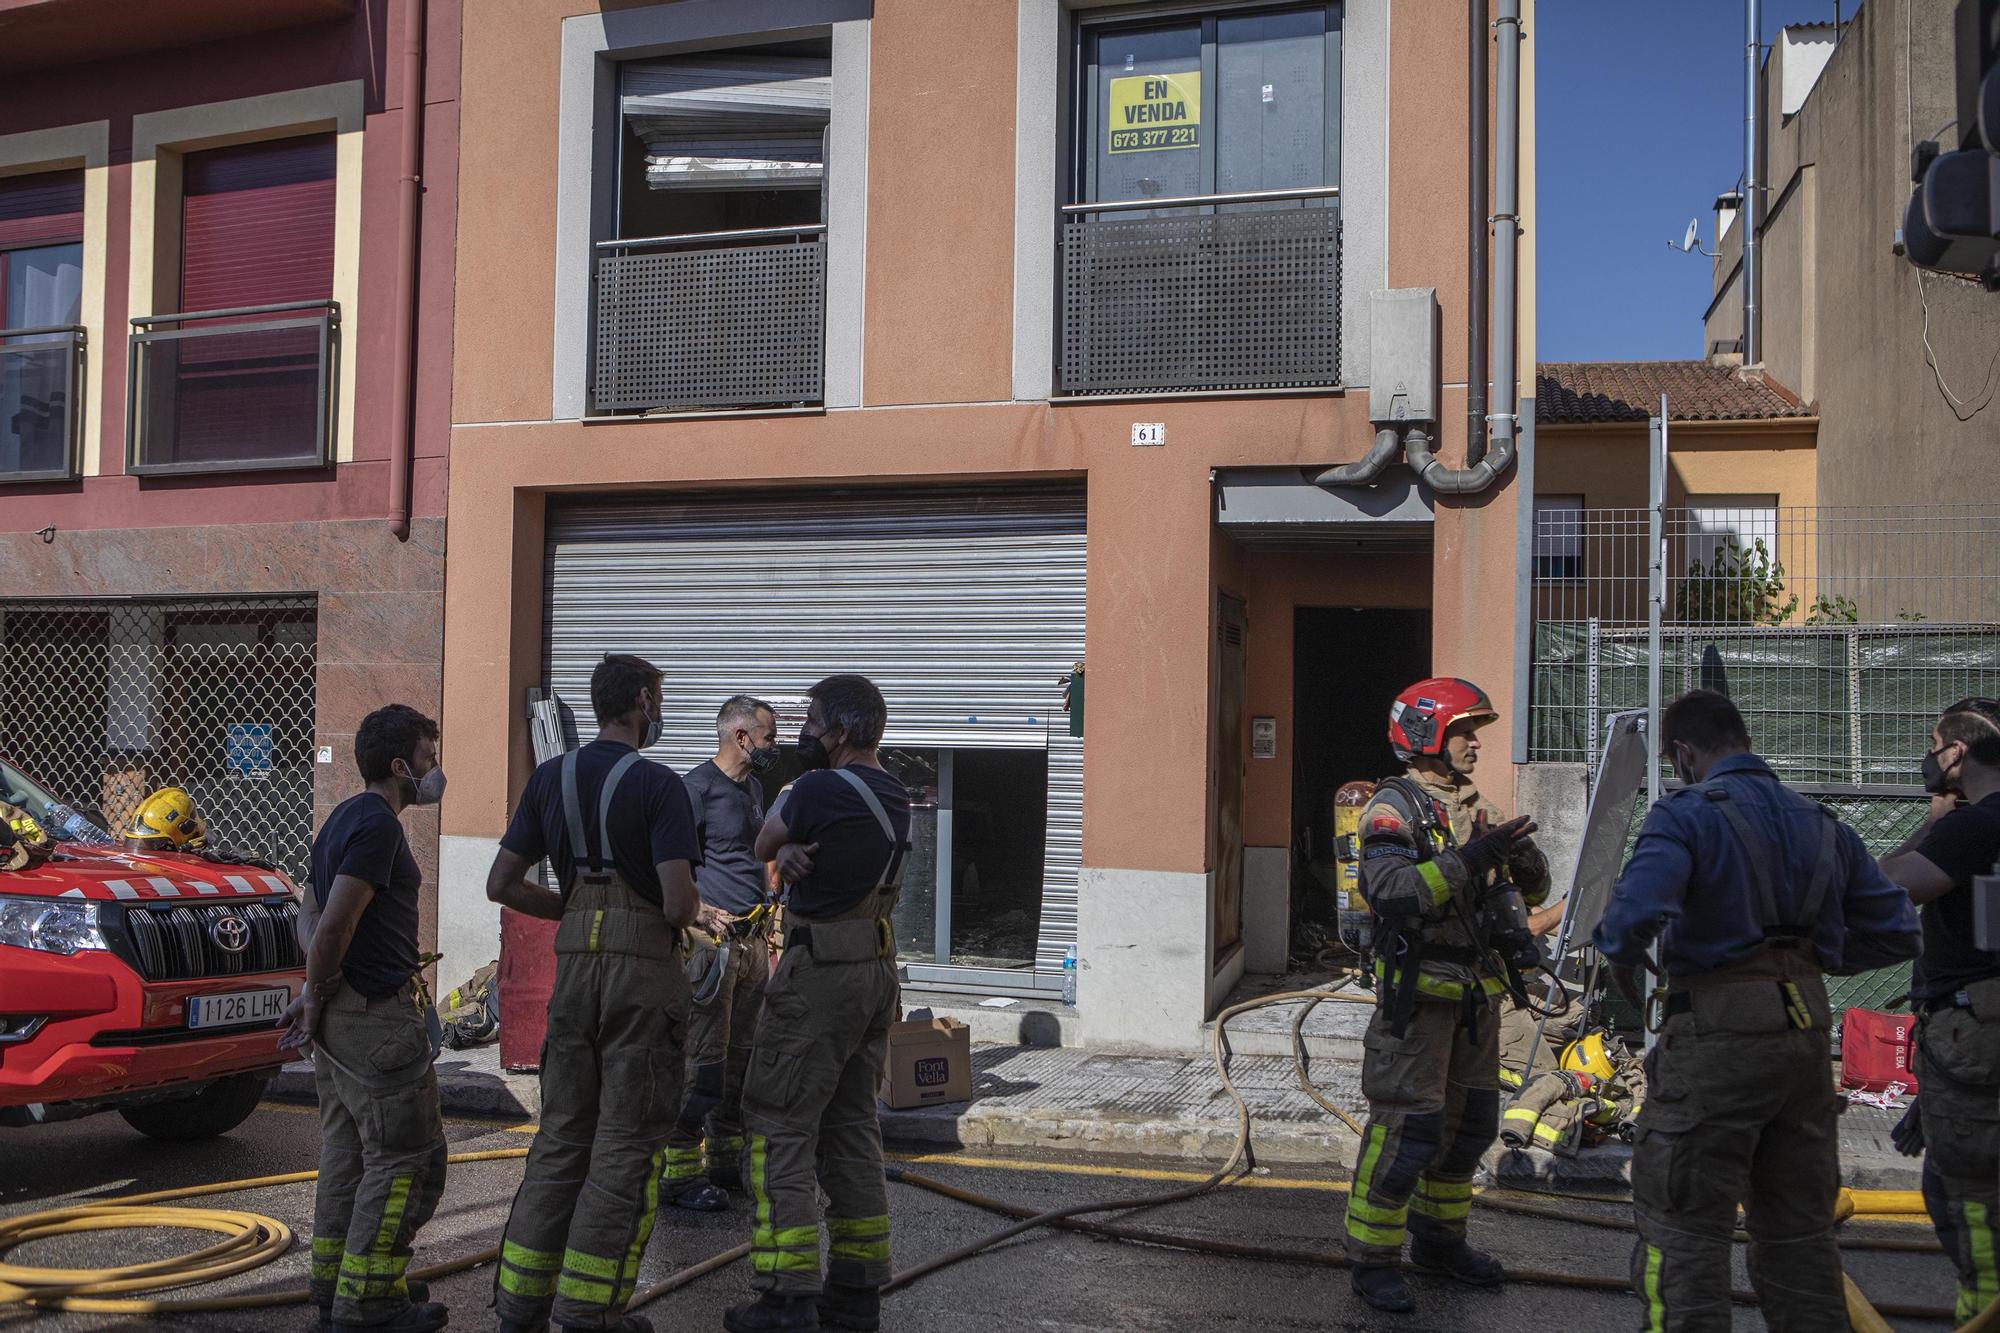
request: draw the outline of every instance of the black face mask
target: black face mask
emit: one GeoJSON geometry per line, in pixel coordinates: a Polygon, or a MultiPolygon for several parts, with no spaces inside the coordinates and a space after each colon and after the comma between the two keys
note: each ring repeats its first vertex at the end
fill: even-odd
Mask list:
{"type": "Polygon", "coordinates": [[[1941,747],[1937,750],[1926,752],[1921,762],[1921,770],[1923,789],[1934,796],[1951,790],[1946,777],[1946,773],[1938,757],[1945,747],[1941,747]]]}
{"type": "Polygon", "coordinates": [[[796,746],[797,755],[804,769],[810,771],[831,767],[831,756],[821,737],[815,734],[802,732],[796,746]]]}
{"type": "Polygon", "coordinates": [[[780,757],[780,749],[775,744],[751,750],[747,757],[748,766],[753,773],[761,774],[767,772],[776,765],[780,757]]]}

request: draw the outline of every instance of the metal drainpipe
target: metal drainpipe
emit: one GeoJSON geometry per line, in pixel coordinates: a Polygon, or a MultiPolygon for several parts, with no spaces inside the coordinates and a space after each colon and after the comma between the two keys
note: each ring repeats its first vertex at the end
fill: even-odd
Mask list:
{"type": "Polygon", "coordinates": [[[1493,406],[1499,409],[1489,416],[1492,450],[1465,468],[1450,469],[1435,458],[1428,439],[1413,431],[1407,441],[1408,459],[1424,483],[1440,493],[1466,494],[1485,490],[1513,464],[1518,426],[1518,391],[1516,357],[1516,309],[1517,295],[1520,25],[1520,0],[1499,0],[1494,25],[1497,47],[1496,72],[1496,106],[1492,275],[1490,330],[1493,406]]]}
{"type": "Polygon", "coordinates": [[[1468,213],[1467,440],[1465,456],[1468,467],[1478,463],[1486,452],[1488,288],[1487,260],[1488,246],[1488,39],[1487,0],[1468,0],[1468,213]]]}
{"type": "Polygon", "coordinates": [[[1746,367],[1761,363],[1758,290],[1761,278],[1758,261],[1762,195],[1759,167],[1759,59],[1761,44],[1761,0],[1746,0],[1745,110],[1745,190],[1742,245],[1743,318],[1742,363],[1746,367]]]}
{"type": "Polygon", "coordinates": [[[412,506],[414,360],[417,313],[416,270],[421,183],[426,0],[404,0],[403,104],[399,159],[399,205],[395,283],[396,324],[391,362],[391,430],[389,454],[390,518],[393,533],[399,541],[408,539],[411,530],[412,506]]]}

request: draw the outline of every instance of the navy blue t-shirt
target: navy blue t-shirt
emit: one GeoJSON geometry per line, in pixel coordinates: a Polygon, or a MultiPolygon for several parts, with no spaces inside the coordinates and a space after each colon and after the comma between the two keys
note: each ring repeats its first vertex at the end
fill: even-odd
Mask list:
{"type": "Polygon", "coordinates": [[[341,966],[345,982],[365,998],[383,998],[397,993],[419,969],[417,941],[420,873],[401,823],[383,796],[366,790],[335,807],[315,839],[312,852],[312,882],[316,903],[324,910],[336,876],[350,875],[373,886],[376,892],[359,919],[341,966]]]}
{"type": "MultiPolygon", "coordinates": [[[[813,874],[789,888],[789,910],[807,917],[836,916],[855,907],[878,883],[893,851],[876,818],[848,781],[832,770],[808,771],[791,786],[780,808],[791,842],[808,845],[816,843],[813,874]]],[[[910,807],[907,790],[898,778],[879,768],[855,765],[845,770],[862,778],[877,796],[901,844],[909,841],[910,807]]]]}
{"type": "MultiPolygon", "coordinates": [[[[681,778],[667,767],[642,758],[620,780],[609,817],[609,862],[624,882],[645,900],[658,905],[664,900],[656,865],[679,859],[697,867],[702,861],[690,799],[681,778]]],[[[565,898],[574,881],[578,861],[588,855],[570,847],[562,798],[562,756],[540,764],[531,776],[500,845],[531,862],[552,860],[565,898]]],[[[599,801],[604,781],[620,759],[634,751],[622,743],[600,739],[582,746],[577,753],[577,793],[587,842],[594,851],[599,835],[599,801]]]]}

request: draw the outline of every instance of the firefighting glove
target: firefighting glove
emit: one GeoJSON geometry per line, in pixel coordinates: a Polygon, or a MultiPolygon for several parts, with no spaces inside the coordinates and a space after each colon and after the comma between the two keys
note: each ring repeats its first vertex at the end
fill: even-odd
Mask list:
{"type": "Polygon", "coordinates": [[[1908,1110],[1891,1131],[1890,1137],[1895,1148],[1904,1156],[1914,1157],[1922,1155],[1925,1146],[1921,1117],[1917,1098],[1913,1098],[1908,1110]]]}
{"type": "Polygon", "coordinates": [[[1482,879],[1506,863],[1517,841],[1531,822],[1530,817],[1520,817],[1491,829],[1470,840],[1459,849],[1459,854],[1470,874],[1476,879],[1482,879]]]}

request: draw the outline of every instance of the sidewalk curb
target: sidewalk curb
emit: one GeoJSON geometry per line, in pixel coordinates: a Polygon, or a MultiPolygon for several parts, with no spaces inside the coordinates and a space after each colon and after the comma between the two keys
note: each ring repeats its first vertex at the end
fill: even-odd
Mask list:
{"type": "MultiPolygon", "coordinates": [[[[1137,1157],[1177,1163],[1217,1165],[1228,1157],[1237,1139],[1233,1120],[1145,1119],[1103,1111],[1086,1114],[1063,1108],[999,1106],[976,1102],[902,1110],[878,1108],[883,1139],[900,1145],[933,1149],[1038,1150],[1137,1157]]],[[[1327,1117],[1311,1122],[1288,1119],[1256,1119],[1252,1126],[1252,1157],[1260,1164],[1308,1165],[1331,1169],[1338,1178],[1350,1178],[1357,1138],[1347,1126],[1327,1117]]],[[[439,1073],[440,1098],[444,1114],[532,1122],[540,1113],[540,1083],[536,1076],[447,1067],[439,1073]]],[[[1920,1190],[1920,1160],[1856,1148],[1844,1144],[1841,1182],[1850,1189],[1920,1190]]],[[[1556,1161],[1540,1188],[1597,1190],[1629,1181],[1629,1150],[1619,1146],[1556,1161]]],[[[271,1098],[311,1103],[317,1099],[312,1065],[297,1062],[282,1069],[266,1090],[271,1098]]],[[[1534,1187],[1497,1169],[1501,1150],[1494,1148],[1484,1164],[1498,1185],[1534,1187]]]]}

